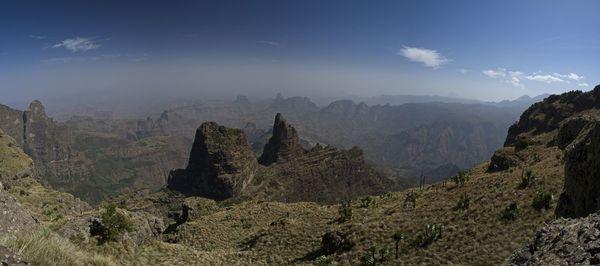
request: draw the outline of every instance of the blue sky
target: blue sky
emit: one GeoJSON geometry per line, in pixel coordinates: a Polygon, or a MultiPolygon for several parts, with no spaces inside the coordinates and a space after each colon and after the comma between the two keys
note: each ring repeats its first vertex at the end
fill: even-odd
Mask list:
{"type": "Polygon", "coordinates": [[[515,98],[524,94],[556,93],[575,89],[590,90],[598,81],[600,50],[600,29],[597,17],[600,1],[521,0],[517,1],[220,1],[28,1],[0,1],[0,89],[7,102],[28,102],[31,98],[117,96],[141,94],[204,97],[229,97],[236,94],[269,95],[279,92],[289,95],[340,97],[386,94],[436,94],[488,100],[515,98]]]}

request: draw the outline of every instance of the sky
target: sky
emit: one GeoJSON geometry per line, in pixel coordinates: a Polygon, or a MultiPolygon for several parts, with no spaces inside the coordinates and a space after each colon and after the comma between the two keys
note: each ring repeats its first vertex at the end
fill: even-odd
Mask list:
{"type": "Polygon", "coordinates": [[[600,36],[597,14],[600,9],[600,1],[517,0],[489,1],[352,1],[323,1],[301,0],[273,1],[220,0],[212,1],[59,1],[6,0],[0,4],[0,102],[17,103],[38,99],[72,99],[90,101],[100,98],[156,97],[225,98],[241,94],[264,97],[280,92],[287,96],[338,97],[409,94],[451,96],[484,100],[513,99],[525,94],[558,93],[571,90],[590,90],[599,82],[600,36]]]}

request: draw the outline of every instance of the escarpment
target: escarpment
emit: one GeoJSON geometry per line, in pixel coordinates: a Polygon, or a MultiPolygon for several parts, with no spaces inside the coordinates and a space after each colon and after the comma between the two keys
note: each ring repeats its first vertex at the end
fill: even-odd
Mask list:
{"type": "Polygon", "coordinates": [[[329,146],[325,147],[318,145],[308,150],[304,149],[300,143],[298,134],[293,126],[289,125],[281,114],[277,114],[274,121],[273,134],[264,148],[262,155],[257,159],[253,154],[249,143],[243,131],[238,129],[232,129],[209,122],[202,124],[197,131],[187,168],[171,171],[167,187],[189,196],[201,196],[218,200],[246,196],[260,199],[284,201],[288,202],[303,201],[333,202],[362,195],[375,194],[393,190],[398,188],[395,182],[365,162],[362,150],[357,147],[347,150],[339,150],[329,146]]]}

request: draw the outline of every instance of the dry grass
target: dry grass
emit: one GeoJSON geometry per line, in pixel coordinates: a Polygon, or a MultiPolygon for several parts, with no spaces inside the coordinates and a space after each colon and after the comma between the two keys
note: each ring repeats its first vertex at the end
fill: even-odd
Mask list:
{"type": "Polygon", "coordinates": [[[40,230],[40,231],[25,233],[17,235],[13,237],[8,237],[0,239],[0,243],[12,251],[24,258],[24,260],[34,265],[62,265],[111,266],[117,264],[108,256],[85,252],[66,240],[58,237],[46,230],[40,230]]]}
{"type": "Polygon", "coordinates": [[[547,221],[553,218],[553,209],[563,184],[563,165],[558,156],[563,153],[555,147],[546,147],[545,144],[554,134],[537,136],[537,144],[518,152],[523,161],[519,166],[498,173],[486,173],[489,161],[481,164],[468,171],[470,179],[462,188],[449,181],[432,185],[423,190],[416,189],[374,197],[375,205],[363,208],[358,200],[352,202],[353,216],[350,221],[340,224],[336,221],[338,205],[321,205],[309,203],[244,202],[181,225],[174,237],[180,242],[173,244],[157,242],[137,248],[123,259],[132,263],[143,261],[147,263],[183,265],[192,263],[237,265],[249,264],[258,265],[317,264],[310,254],[319,249],[322,235],[327,231],[338,230],[346,233],[357,244],[350,252],[328,256],[342,265],[355,265],[360,263],[360,258],[370,246],[387,246],[392,250],[394,245],[391,235],[397,230],[403,232],[407,238],[401,244],[400,258],[394,261],[393,250],[385,264],[430,265],[466,264],[471,265],[495,265],[503,263],[511,254],[528,240],[547,221]],[[438,224],[443,226],[443,237],[427,248],[416,247],[413,243],[417,233],[426,224],[438,224]],[[549,191],[554,197],[551,210],[538,212],[531,207],[533,198],[539,190],[549,191]],[[519,213],[515,221],[502,221],[499,214],[512,202],[517,202],[519,213]],[[531,170],[537,178],[531,187],[518,189],[523,169],[531,170]],[[416,208],[403,208],[404,199],[409,191],[417,193],[416,208]],[[470,205],[467,210],[455,210],[456,204],[462,194],[469,195],[470,205]]]}

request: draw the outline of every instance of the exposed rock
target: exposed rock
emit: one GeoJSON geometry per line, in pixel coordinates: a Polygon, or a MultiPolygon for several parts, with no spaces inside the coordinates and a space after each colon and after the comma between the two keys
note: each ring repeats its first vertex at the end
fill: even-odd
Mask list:
{"type": "Polygon", "coordinates": [[[597,121],[598,120],[588,115],[578,116],[569,118],[562,122],[557,135],[556,139],[556,143],[560,149],[564,149],[576,138],[584,127],[589,123],[593,121],[597,121]]]}
{"type": "Polygon", "coordinates": [[[12,252],[5,247],[4,246],[0,246],[0,265],[5,266],[21,266],[28,265],[30,264],[24,261],[23,261],[22,257],[12,252]]]}
{"type": "MultiPolygon", "coordinates": [[[[287,202],[302,201],[334,202],[363,195],[377,194],[393,190],[399,187],[384,174],[365,162],[363,151],[357,147],[347,150],[339,150],[329,146],[325,147],[318,145],[306,151],[299,142],[298,132],[286,122],[279,113],[275,120],[272,139],[265,147],[262,158],[267,167],[259,166],[256,159],[252,154],[244,133],[238,129],[229,129],[212,122],[205,123],[198,129],[187,169],[171,172],[168,188],[181,192],[187,196],[197,196],[220,200],[242,196],[247,196],[259,199],[283,201],[287,202]]],[[[192,212],[195,207],[189,206],[192,212]]]]}
{"type": "Polygon", "coordinates": [[[5,191],[0,190],[0,236],[14,235],[21,232],[27,232],[39,226],[38,222],[29,211],[25,208],[12,196],[5,191]]]}
{"type": "Polygon", "coordinates": [[[565,183],[563,191],[559,199],[556,214],[563,217],[582,217],[599,210],[600,202],[600,122],[589,122],[581,131],[575,139],[567,147],[565,154],[565,183]]]}
{"type": "Polygon", "coordinates": [[[511,257],[508,265],[600,265],[600,214],[594,213],[585,218],[573,219],[568,219],[560,218],[548,224],[538,231],[533,239],[511,257]]]}
{"type": "Polygon", "coordinates": [[[294,160],[303,155],[304,150],[300,144],[300,140],[295,128],[288,124],[281,114],[279,113],[275,116],[275,121],[273,127],[273,134],[269,141],[265,146],[262,154],[259,159],[259,163],[267,166],[273,163],[278,162],[294,160]]]}
{"type": "Polygon", "coordinates": [[[515,144],[519,135],[523,133],[530,132],[537,134],[548,132],[559,128],[561,122],[579,112],[590,109],[600,107],[600,85],[595,87],[592,91],[584,93],[580,91],[573,91],[558,95],[553,95],[548,97],[543,101],[534,104],[522,114],[518,122],[513,125],[509,128],[507,137],[503,146],[510,146],[515,144]]]}
{"type": "Polygon", "coordinates": [[[230,129],[212,122],[205,122],[198,128],[188,164],[186,169],[171,172],[168,182],[168,187],[181,192],[189,196],[201,196],[220,200],[232,197],[238,196],[252,180],[258,166],[247,139],[243,131],[239,129],[230,129]]]}
{"type": "Polygon", "coordinates": [[[491,158],[491,161],[488,170],[489,172],[506,170],[507,169],[518,164],[519,158],[516,156],[514,147],[505,147],[497,150],[491,158]]]}

